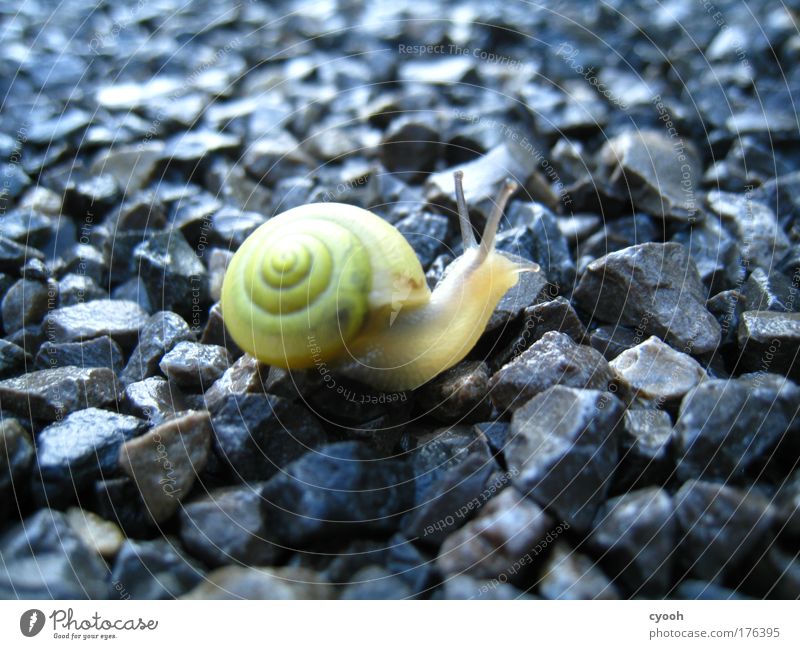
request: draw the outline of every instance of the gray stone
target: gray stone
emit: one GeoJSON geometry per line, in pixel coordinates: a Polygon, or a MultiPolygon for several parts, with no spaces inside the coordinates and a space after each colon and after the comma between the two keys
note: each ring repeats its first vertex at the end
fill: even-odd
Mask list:
{"type": "Polygon", "coordinates": [[[735,578],[752,566],[750,562],[760,551],[768,546],[772,537],[769,532],[776,516],[767,499],[753,490],[744,491],[728,486],[691,479],[684,484],[674,497],[676,515],[679,525],[680,544],[677,553],[683,571],[695,577],[720,584],[727,576],[735,578]]]}
{"type": "Polygon", "coordinates": [[[125,387],[123,405],[126,410],[135,416],[143,418],[153,424],[157,424],[175,416],[179,412],[187,408],[183,395],[177,387],[160,377],[151,377],[141,381],[132,383],[125,387]]]}
{"type": "Polygon", "coordinates": [[[159,364],[164,354],[170,351],[180,341],[192,341],[194,337],[188,324],[177,314],[166,311],[161,311],[150,317],[144,325],[139,336],[139,343],[133,352],[120,378],[125,385],[143,380],[158,374],[159,364]]]}
{"type": "Polygon", "coordinates": [[[228,351],[223,347],[215,345],[209,345],[188,341],[177,342],[161,359],[159,366],[165,376],[180,386],[190,389],[198,388],[202,390],[210,387],[229,368],[231,361],[228,351]]]}
{"type": "Polygon", "coordinates": [[[236,481],[246,481],[265,480],[273,476],[289,463],[323,445],[327,439],[322,426],[310,411],[300,404],[278,397],[259,394],[231,394],[223,399],[214,410],[212,419],[215,450],[226,466],[226,473],[236,481]]]}
{"type": "Polygon", "coordinates": [[[737,333],[743,369],[750,371],[768,371],[786,374],[796,380],[800,380],[800,312],[784,313],[772,311],[746,311],[741,314],[737,333]]]}
{"type": "Polygon", "coordinates": [[[168,537],[144,541],[128,539],[123,543],[114,563],[111,578],[113,587],[120,598],[150,600],[174,599],[184,594],[201,582],[204,574],[203,568],[187,556],[173,539],[168,537]]]}
{"type": "Polygon", "coordinates": [[[198,557],[210,566],[217,567],[234,563],[257,566],[272,565],[282,552],[281,548],[270,541],[264,512],[262,490],[258,484],[214,490],[201,498],[184,505],[180,515],[180,533],[182,542],[191,554],[198,557]]]}
{"type": "Polygon", "coordinates": [[[520,490],[570,524],[580,529],[587,529],[593,521],[597,507],[605,498],[617,460],[618,441],[624,410],[623,404],[610,393],[593,390],[584,390],[561,386],[555,386],[538,395],[513,413],[511,425],[511,435],[505,454],[509,469],[514,475],[514,482],[520,490]]]}
{"type": "Polygon", "coordinates": [[[25,490],[29,470],[34,460],[34,448],[29,434],[16,419],[9,417],[3,417],[0,421],[0,521],[4,521],[7,511],[13,511],[13,505],[20,506],[20,496],[25,490]]]}
{"type": "Polygon", "coordinates": [[[157,308],[167,311],[173,311],[185,318],[191,318],[195,309],[206,304],[207,279],[205,267],[181,233],[173,230],[165,233],[153,234],[135,248],[134,257],[139,266],[139,273],[146,287],[150,303],[157,308]]]}
{"type": "Polygon", "coordinates": [[[612,375],[608,364],[600,353],[588,346],[578,345],[566,335],[558,332],[546,332],[541,338],[515,359],[495,373],[489,383],[491,398],[495,406],[501,411],[512,410],[520,407],[534,396],[555,385],[565,385],[570,387],[603,390],[607,388],[612,375]]]}
{"type": "Polygon", "coordinates": [[[37,452],[38,472],[49,500],[59,501],[62,495],[73,495],[104,475],[113,475],[118,469],[118,453],[123,443],[144,432],[147,424],[141,419],[95,408],[88,408],[73,412],[63,419],[43,429],[37,436],[37,452]]]}
{"type": "Polygon", "coordinates": [[[539,592],[543,598],[553,600],[606,600],[619,599],[620,595],[616,587],[601,570],[592,559],[575,551],[563,542],[559,542],[555,547],[538,582],[539,592]]]}
{"type": "Polygon", "coordinates": [[[574,293],[574,298],[580,307],[603,321],[635,327],[647,334],[655,335],[680,350],[696,355],[713,351],[720,342],[720,326],[705,306],[706,294],[695,265],[682,245],[670,242],[665,244],[645,243],[612,253],[589,264],[574,293]]]}
{"type": "Polygon", "coordinates": [[[116,375],[121,371],[124,363],[124,356],[118,344],[107,335],[89,340],[70,343],[52,343],[48,341],[44,342],[40,348],[35,360],[36,367],[40,369],[46,369],[71,366],[80,367],[105,367],[111,369],[116,375]]]}
{"type": "Polygon", "coordinates": [[[401,174],[405,182],[412,182],[427,173],[433,171],[441,148],[441,134],[435,119],[423,114],[419,115],[412,114],[396,117],[387,128],[379,147],[379,154],[383,166],[391,172],[401,174]]]}
{"type": "Polygon", "coordinates": [[[425,413],[440,421],[461,423],[482,421],[488,419],[491,413],[491,402],[488,397],[489,369],[485,362],[479,361],[463,361],[455,366],[445,371],[416,392],[418,402],[425,413]]]}
{"type": "Polygon", "coordinates": [[[269,367],[261,363],[253,357],[248,355],[241,355],[205,393],[204,397],[209,410],[215,411],[228,395],[242,395],[248,393],[261,393],[265,392],[263,384],[269,371],[269,367]]]}
{"type": "Polygon", "coordinates": [[[521,314],[525,308],[536,303],[547,284],[547,279],[542,272],[524,272],[519,275],[517,284],[505,293],[496,307],[486,326],[485,333],[492,332],[507,325],[521,314]]]}
{"type": "Polygon", "coordinates": [[[15,344],[4,339],[0,339],[0,379],[15,376],[23,372],[27,362],[29,363],[31,359],[24,349],[15,344]]]}
{"type": "Polygon", "coordinates": [[[35,249],[16,242],[3,236],[0,236],[0,272],[18,273],[20,268],[31,258],[44,259],[44,254],[35,249]]]}
{"type": "Polygon", "coordinates": [[[52,421],[82,407],[102,407],[114,404],[120,391],[119,385],[113,371],[107,368],[84,368],[69,366],[31,372],[18,377],[0,381],[0,402],[5,409],[23,416],[52,421]]]}
{"type": "Polygon", "coordinates": [[[679,416],[675,426],[678,459],[678,477],[684,480],[703,476],[708,479],[741,480],[752,465],[765,460],[783,438],[793,436],[800,428],[800,419],[796,417],[797,405],[800,401],[800,387],[784,377],[776,374],[760,373],[729,380],[719,379],[705,381],[688,393],[681,404],[679,416]]]}
{"type": "Polygon", "coordinates": [[[332,587],[323,581],[320,575],[305,569],[288,567],[272,568],[253,568],[238,566],[227,566],[210,572],[198,586],[182,598],[189,600],[230,600],[245,599],[268,600],[323,600],[332,599],[334,595],[332,587]]]}
{"type": "Polygon", "coordinates": [[[448,219],[439,215],[418,211],[397,222],[395,226],[409,243],[414,250],[423,268],[426,269],[430,266],[440,253],[444,252],[446,248],[445,242],[448,234],[448,219]]]}
{"type": "Polygon", "coordinates": [[[107,292],[100,288],[95,281],[90,276],[71,273],[67,273],[58,283],[58,291],[59,307],[73,306],[84,302],[102,299],[108,295],[107,292]]]}
{"type": "Polygon", "coordinates": [[[378,566],[369,566],[355,573],[348,584],[343,588],[339,598],[343,600],[389,600],[412,599],[414,594],[402,578],[378,566]]]}
{"type": "Polygon", "coordinates": [[[663,410],[645,409],[630,409],[625,412],[624,427],[621,440],[622,457],[615,473],[615,484],[618,489],[632,489],[665,484],[674,473],[675,463],[673,456],[674,432],[669,414],[663,410]]]}
{"type": "Polygon", "coordinates": [[[484,506],[476,518],[451,535],[444,541],[436,560],[437,567],[444,576],[452,576],[466,573],[478,579],[497,579],[502,582],[521,583],[530,574],[535,555],[535,547],[554,527],[553,520],[534,503],[512,488],[507,488],[484,506]]]}
{"type": "Polygon", "coordinates": [[[108,570],[102,558],[84,544],[80,538],[70,527],[64,514],[56,510],[42,509],[6,531],[0,538],[0,596],[4,599],[103,599],[108,597],[109,590],[107,582],[108,570]]]}
{"type": "Polygon", "coordinates": [[[769,274],[761,268],[755,268],[741,289],[745,309],[749,311],[759,311],[794,312],[800,310],[800,305],[796,299],[797,287],[794,287],[788,277],[778,272],[773,272],[769,274]]]}
{"type": "Polygon", "coordinates": [[[25,279],[20,279],[11,287],[2,299],[2,322],[4,330],[10,333],[25,327],[39,324],[47,313],[49,308],[55,308],[58,298],[58,287],[54,282],[49,288],[47,283],[25,279]]]}
{"type": "Polygon", "coordinates": [[[702,166],[697,153],[691,143],[677,150],[672,141],[660,131],[629,131],[607,141],[600,153],[600,161],[609,180],[618,192],[632,200],[636,209],[656,216],[683,221],[690,221],[696,218],[699,200],[696,193],[702,178],[702,166]]]}
{"type": "Polygon", "coordinates": [[[661,488],[653,487],[628,493],[608,501],[599,511],[596,523],[591,535],[591,543],[603,554],[606,570],[615,582],[619,580],[633,596],[665,597],[673,584],[673,570],[676,562],[675,547],[677,540],[677,524],[672,500],[669,494],[661,488]]]}
{"type": "Polygon", "coordinates": [[[44,321],[44,327],[48,332],[52,332],[53,342],[74,342],[106,335],[114,339],[124,349],[130,349],[135,342],[139,332],[146,322],[148,317],[147,313],[136,303],[122,300],[95,300],[61,308],[51,312],[44,321]]]}
{"type": "Polygon", "coordinates": [[[790,247],[789,239],[781,228],[773,211],[762,203],[745,194],[734,194],[718,191],[710,191],[706,199],[712,211],[719,215],[728,229],[734,234],[741,243],[741,252],[745,266],[775,267],[790,247]]]}
{"type": "Polygon", "coordinates": [[[676,409],[685,394],[706,378],[706,373],[702,366],[689,355],[679,352],[664,343],[658,337],[652,336],[639,345],[622,353],[608,364],[620,386],[625,399],[632,404],[637,402],[651,404],[657,408],[676,409]]]}
{"type": "Polygon", "coordinates": [[[212,431],[210,417],[208,411],[188,411],[155,427],[146,434],[124,444],[119,451],[119,464],[125,474],[136,482],[150,519],[157,524],[169,518],[180,507],[180,502],[190,491],[198,474],[205,466],[209,455],[212,431]]]}

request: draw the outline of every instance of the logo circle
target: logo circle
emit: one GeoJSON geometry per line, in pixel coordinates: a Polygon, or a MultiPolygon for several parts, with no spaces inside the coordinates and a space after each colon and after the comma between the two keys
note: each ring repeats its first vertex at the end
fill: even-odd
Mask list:
{"type": "Polygon", "coordinates": [[[45,622],[45,615],[40,609],[31,609],[24,612],[20,618],[20,630],[23,635],[27,637],[34,637],[43,629],[45,622]]]}

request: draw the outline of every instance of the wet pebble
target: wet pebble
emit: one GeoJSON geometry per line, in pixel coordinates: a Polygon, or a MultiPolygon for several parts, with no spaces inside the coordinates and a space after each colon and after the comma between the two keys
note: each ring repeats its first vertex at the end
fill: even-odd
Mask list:
{"type": "Polygon", "coordinates": [[[42,369],[72,366],[87,368],[88,367],[105,367],[111,369],[116,375],[121,372],[124,362],[124,357],[121,349],[115,341],[106,335],[86,341],[69,343],[52,343],[48,341],[44,342],[40,348],[35,360],[36,367],[42,369]]]}

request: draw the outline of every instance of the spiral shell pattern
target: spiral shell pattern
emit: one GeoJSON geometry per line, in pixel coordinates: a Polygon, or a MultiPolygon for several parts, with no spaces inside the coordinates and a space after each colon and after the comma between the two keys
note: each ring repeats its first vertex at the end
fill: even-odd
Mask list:
{"type": "Polygon", "coordinates": [[[350,229],[329,220],[313,218],[291,219],[276,217],[256,230],[235,254],[227,271],[222,292],[222,310],[226,325],[236,343],[244,350],[266,363],[283,367],[305,367],[341,355],[347,344],[360,330],[368,313],[372,273],[370,257],[362,242],[350,229]]]}

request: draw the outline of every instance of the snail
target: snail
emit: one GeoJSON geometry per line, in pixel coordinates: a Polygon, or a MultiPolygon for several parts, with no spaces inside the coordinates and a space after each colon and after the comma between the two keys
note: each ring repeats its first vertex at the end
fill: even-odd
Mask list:
{"type": "Polygon", "coordinates": [[[539,271],[538,265],[495,250],[495,237],[503,211],[517,184],[507,179],[488,219],[480,243],[475,239],[463,192],[463,172],[453,174],[464,252],[449,267],[433,291],[429,290],[423,270],[412,247],[394,226],[366,209],[339,203],[315,203],[296,207],[271,218],[252,233],[233,256],[224,277],[221,298],[222,317],[232,338],[242,349],[265,363],[287,369],[307,368],[329,363],[336,371],[381,390],[413,390],[460,361],[472,350],[485,328],[499,300],[517,283],[519,273],[539,271]]]}

